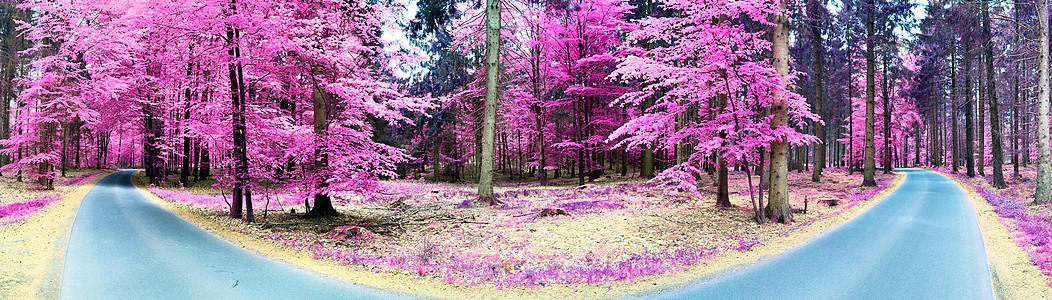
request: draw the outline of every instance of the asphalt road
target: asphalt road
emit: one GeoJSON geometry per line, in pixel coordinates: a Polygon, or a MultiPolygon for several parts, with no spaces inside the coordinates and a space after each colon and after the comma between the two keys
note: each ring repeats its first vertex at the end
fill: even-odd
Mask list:
{"type": "Polygon", "coordinates": [[[739,271],[700,279],[689,284],[639,296],[643,298],[678,299],[993,299],[993,292],[983,242],[972,206],[961,189],[945,177],[929,171],[906,169],[907,179],[895,192],[863,214],[799,247],[739,271]]]}
{"type": "Polygon", "coordinates": [[[130,178],[134,171],[123,171],[103,178],[83,200],[73,226],[67,250],[63,274],[61,299],[371,299],[387,299],[400,296],[336,281],[298,269],[290,265],[257,255],[227,242],[178,217],[145,197],[131,182],[130,178]]]}

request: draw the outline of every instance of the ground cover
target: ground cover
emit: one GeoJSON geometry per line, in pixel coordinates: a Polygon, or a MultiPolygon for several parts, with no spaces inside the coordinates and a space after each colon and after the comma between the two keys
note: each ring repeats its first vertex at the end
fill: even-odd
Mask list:
{"type": "Polygon", "coordinates": [[[0,177],[0,209],[4,213],[0,218],[0,265],[3,270],[0,274],[0,299],[58,299],[66,241],[80,202],[94,184],[112,170],[75,170],[68,173],[68,177],[57,180],[54,191],[41,191],[30,188],[23,182],[17,182],[11,177],[0,177]]]}
{"type": "Polygon", "coordinates": [[[77,187],[93,180],[100,175],[109,173],[109,171],[97,170],[80,170],[70,172],[67,177],[57,179],[55,190],[41,190],[33,187],[25,182],[17,181],[15,177],[8,177],[0,176],[0,226],[21,221],[39,212],[50,204],[62,198],[62,194],[68,192],[77,187]]]}
{"type": "Polygon", "coordinates": [[[671,192],[668,188],[636,179],[608,176],[582,186],[563,184],[541,186],[530,183],[509,184],[496,188],[497,196],[506,204],[495,207],[474,207],[467,205],[473,197],[473,185],[438,183],[411,180],[383,181],[376,196],[345,195],[339,198],[340,217],[321,219],[301,219],[302,202],[288,193],[273,193],[271,207],[284,207],[279,211],[256,211],[258,223],[246,224],[226,218],[224,197],[206,189],[146,188],[160,197],[239,232],[268,240],[282,247],[312,253],[313,258],[372,272],[397,274],[463,286],[494,286],[498,288],[537,288],[546,286],[630,282],[645,276],[677,272],[737,252],[746,251],[776,237],[784,237],[819,220],[835,216],[873,196],[888,186],[893,175],[878,176],[878,188],[860,188],[860,176],[848,176],[844,170],[829,170],[822,183],[810,183],[810,173],[790,173],[791,203],[797,210],[795,223],[758,225],[752,218],[747,181],[743,172],[731,172],[731,201],[736,207],[724,209],[714,208],[714,189],[709,178],[702,178],[701,198],[671,192]]]}
{"type": "Polygon", "coordinates": [[[1031,264],[1038,267],[1045,278],[1047,286],[1052,287],[1052,206],[1032,204],[1036,181],[1032,180],[1036,174],[1036,169],[1032,167],[1025,167],[1020,169],[1020,177],[1014,177],[1009,170],[1005,176],[1008,187],[1004,189],[996,189],[991,186],[992,179],[991,175],[969,178],[962,172],[955,173],[946,168],[937,168],[936,170],[954,178],[974,189],[976,193],[988,202],[999,217],[999,221],[1008,228],[1015,244],[1024,250],[1031,264]]]}

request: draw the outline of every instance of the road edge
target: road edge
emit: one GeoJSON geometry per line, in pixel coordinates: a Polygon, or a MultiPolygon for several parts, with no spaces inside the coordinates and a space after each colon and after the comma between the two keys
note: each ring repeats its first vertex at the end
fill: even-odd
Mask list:
{"type": "Polygon", "coordinates": [[[894,178],[883,191],[837,215],[819,220],[787,236],[774,238],[745,252],[733,252],[714,261],[702,263],[680,272],[649,276],[632,281],[589,285],[583,284],[572,286],[552,286],[536,290],[504,289],[482,286],[466,287],[413,277],[386,273],[382,275],[338,265],[322,260],[315,260],[308,254],[280,248],[261,238],[233,230],[212,220],[189,211],[184,207],[160,198],[132,179],[136,187],[148,198],[180,217],[222,239],[256,254],[312,272],[351,284],[358,284],[376,289],[435,299],[485,299],[500,298],[543,299],[572,297],[577,298],[614,298],[638,296],[687,284],[702,278],[742,269],[800,246],[864,213],[898,189],[907,177],[906,172],[896,172],[894,178]]]}
{"type": "Polygon", "coordinates": [[[1052,289],[1045,284],[1044,277],[1036,266],[1032,265],[1026,253],[1015,243],[1009,230],[1000,220],[992,205],[976,192],[974,187],[944,173],[932,170],[928,170],[949,179],[962,189],[971,202],[978,222],[983,240],[995,296],[999,299],[1052,299],[1052,289]],[[1040,276],[1032,276],[1028,274],[1037,274],[1040,276]]]}
{"type": "MultiPolygon", "coordinates": [[[[47,253],[43,255],[20,260],[15,263],[22,265],[29,265],[27,272],[18,272],[28,279],[13,287],[5,287],[4,290],[13,294],[0,293],[0,296],[18,296],[14,299],[57,299],[61,292],[62,273],[68,240],[80,206],[85,196],[104,178],[116,172],[111,172],[99,175],[91,181],[63,194],[62,199],[52,203],[27,219],[0,227],[0,238],[22,238],[18,241],[26,242],[35,240],[39,243],[24,245],[32,249],[22,249],[29,253],[47,253]]],[[[0,259],[0,265],[8,266],[4,259],[0,259]]]]}
{"type": "Polygon", "coordinates": [[[687,271],[666,275],[660,275],[654,276],[653,280],[661,280],[665,282],[657,283],[649,290],[635,293],[628,295],[634,297],[643,297],[652,296],[659,292],[672,291],[689,285],[703,282],[707,279],[745,269],[768,260],[801,246],[830,231],[856,218],[884,200],[898,189],[906,179],[907,173],[896,170],[892,181],[884,190],[852,207],[834,216],[822,219],[786,236],[774,238],[745,252],[732,252],[716,260],[699,266],[687,271]]]}

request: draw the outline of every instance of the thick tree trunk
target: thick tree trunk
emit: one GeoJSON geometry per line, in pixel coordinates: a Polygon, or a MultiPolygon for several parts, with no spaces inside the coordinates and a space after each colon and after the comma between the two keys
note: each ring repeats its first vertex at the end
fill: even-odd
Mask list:
{"type": "Polygon", "coordinates": [[[983,28],[984,36],[988,37],[984,43],[986,62],[986,78],[987,98],[989,102],[990,116],[990,127],[992,150],[992,156],[993,187],[1000,189],[1007,187],[1003,175],[1003,157],[1001,123],[999,105],[994,84],[993,47],[990,28],[989,0],[982,1],[983,22],[983,28]]]}
{"type": "MultiPolygon", "coordinates": [[[[768,204],[765,209],[766,217],[785,223],[792,221],[792,210],[788,200],[787,170],[788,166],[787,155],[789,142],[783,139],[771,143],[770,183],[768,204]]],[[[772,52],[775,68],[783,78],[789,75],[789,51],[788,42],[789,38],[788,21],[786,15],[778,15],[774,17],[774,23],[772,52]]],[[[773,118],[771,122],[772,127],[788,126],[788,112],[784,97],[775,100],[771,107],[773,118]]],[[[787,14],[786,1],[779,1],[779,11],[787,14]]]]}
{"type": "Polygon", "coordinates": [[[483,122],[480,160],[480,174],[478,186],[479,201],[493,205],[498,203],[494,196],[493,187],[493,170],[494,140],[496,120],[496,109],[499,93],[499,70],[501,15],[501,4],[499,0],[486,0],[486,60],[485,64],[486,74],[486,94],[483,111],[483,122]]]}
{"type": "MultiPolygon", "coordinates": [[[[871,8],[867,14],[866,27],[867,32],[866,47],[866,62],[867,66],[866,83],[866,89],[865,138],[863,179],[862,186],[876,186],[875,175],[875,148],[874,133],[875,87],[875,79],[874,32],[874,13],[871,8]]],[[[875,0],[867,0],[868,6],[873,7],[875,0]]]]}
{"type": "Polygon", "coordinates": [[[316,182],[316,190],[314,194],[314,205],[306,216],[309,217],[321,217],[337,215],[339,214],[332,205],[331,197],[324,190],[328,188],[327,180],[331,176],[329,168],[329,154],[327,151],[320,149],[327,139],[328,130],[329,124],[328,120],[329,110],[327,93],[321,90],[321,87],[316,85],[312,94],[313,110],[313,120],[314,130],[317,148],[314,155],[318,158],[315,162],[316,182]]]}
{"type": "Polygon", "coordinates": [[[1047,203],[1052,202],[1052,162],[1050,162],[1049,119],[1049,67],[1048,6],[1048,0],[1036,0],[1038,25],[1037,32],[1037,43],[1039,47],[1039,53],[1037,60],[1039,65],[1038,72],[1037,132],[1038,148],[1038,160],[1035,196],[1035,203],[1047,203]]]}
{"type": "MultiPolygon", "coordinates": [[[[728,170],[729,168],[727,161],[723,158],[719,156],[719,152],[713,154],[715,158],[717,178],[716,207],[732,207],[729,197],[728,170]]],[[[717,96],[717,106],[719,109],[719,113],[721,113],[727,108],[728,102],[728,96],[721,94],[717,96]]],[[[720,137],[725,139],[726,135],[721,133],[720,137]]],[[[724,80],[726,80],[726,74],[724,74],[724,80]]],[[[682,164],[682,161],[677,162],[682,164]]]]}

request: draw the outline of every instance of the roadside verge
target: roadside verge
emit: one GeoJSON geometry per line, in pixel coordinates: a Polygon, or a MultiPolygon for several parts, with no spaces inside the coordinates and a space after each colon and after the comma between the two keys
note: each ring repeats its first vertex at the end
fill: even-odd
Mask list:
{"type": "Polygon", "coordinates": [[[951,180],[964,190],[973,205],[982,233],[993,285],[998,299],[1052,299],[1052,288],[1048,287],[1045,282],[1046,278],[1037,267],[1031,264],[1026,253],[1014,242],[1011,232],[1001,221],[993,206],[977,193],[974,187],[942,172],[933,171],[951,180]]]}
{"type": "Polygon", "coordinates": [[[59,296],[66,246],[78,209],[82,200],[99,181],[113,172],[99,175],[89,182],[63,194],[61,199],[50,204],[37,213],[24,220],[0,227],[0,265],[4,269],[0,274],[0,299],[55,299],[59,296]]]}

